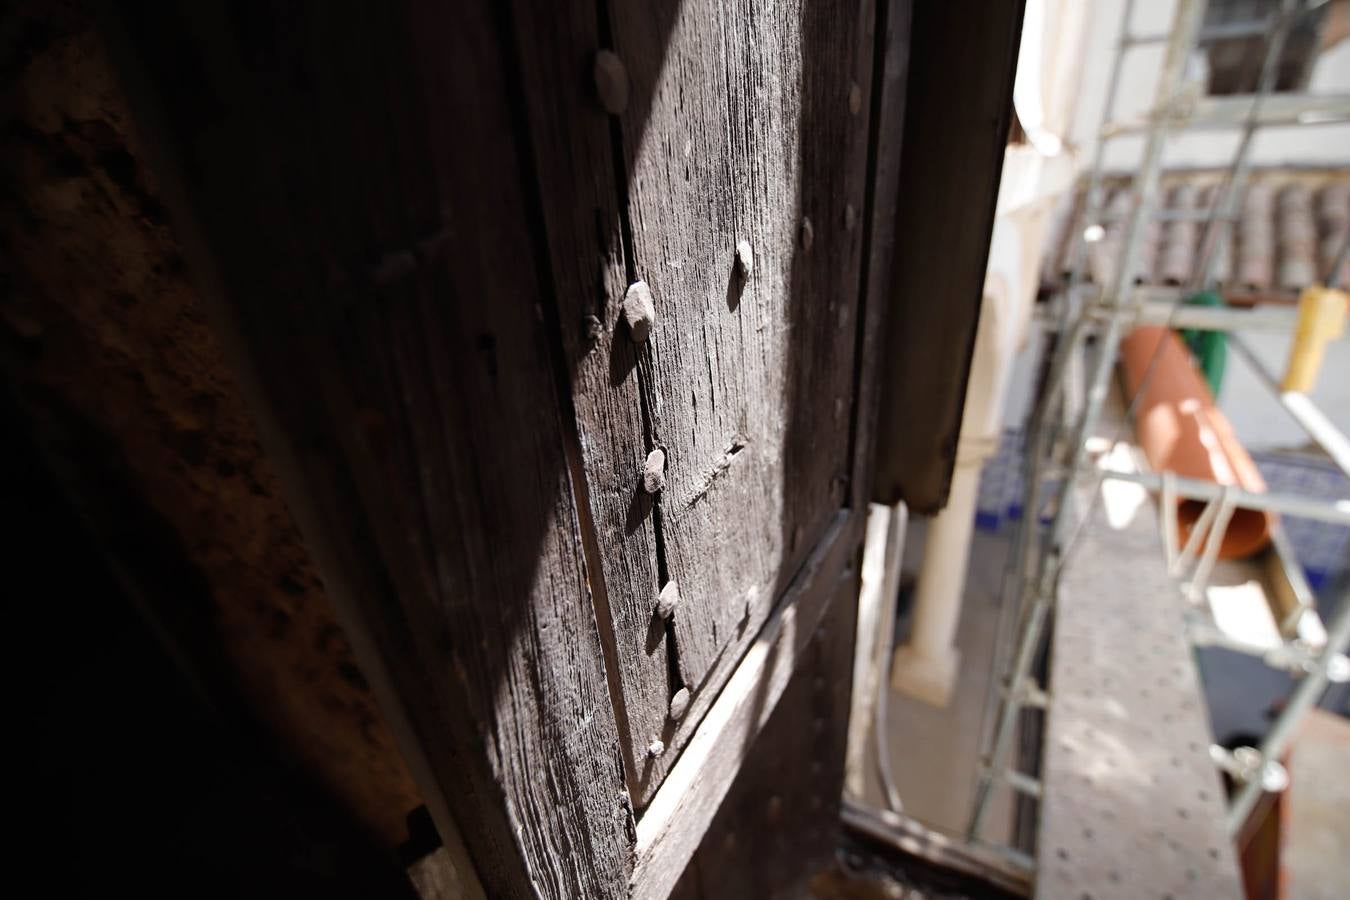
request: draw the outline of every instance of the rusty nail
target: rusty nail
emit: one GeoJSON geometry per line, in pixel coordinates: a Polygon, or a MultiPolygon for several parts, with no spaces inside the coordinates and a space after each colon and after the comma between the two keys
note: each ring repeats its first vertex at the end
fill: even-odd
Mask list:
{"type": "Polygon", "coordinates": [[[649,453],[643,466],[642,479],[643,488],[649,495],[658,493],[665,487],[665,455],[663,450],[657,448],[649,453]]]}
{"type": "Polygon", "coordinates": [[[742,240],[736,246],[736,264],[741,278],[748,281],[753,273],[753,253],[752,248],[749,242],[742,240]]]}
{"type": "Polygon", "coordinates": [[[622,307],[622,313],[634,342],[643,343],[648,339],[655,317],[654,303],[650,289],[644,281],[639,280],[630,285],[626,292],[622,307]]]}
{"type": "Polygon", "coordinates": [[[680,600],[680,595],[677,582],[671,579],[660,591],[657,599],[656,612],[661,619],[670,619],[674,614],[680,600]]]}
{"type": "Polygon", "coordinates": [[[860,111],[861,105],[861,91],[859,85],[855,82],[851,82],[848,97],[848,105],[851,114],[856,115],[860,111]]]}
{"type": "Polygon", "coordinates": [[[593,76],[597,94],[603,108],[612,115],[620,115],[625,111],[628,100],[629,88],[626,69],[621,59],[611,50],[602,50],[596,53],[593,66],[593,76]]]}
{"type": "Polygon", "coordinates": [[[681,719],[687,711],[690,701],[690,693],[687,687],[682,687],[674,696],[671,701],[669,712],[672,719],[677,720],[681,719]]]}
{"type": "Polygon", "coordinates": [[[665,751],[665,744],[659,739],[654,738],[648,746],[648,755],[653,758],[660,757],[665,751]]]}
{"type": "Polygon", "coordinates": [[[814,229],[811,220],[807,217],[803,216],[801,222],[800,237],[802,249],[809,252],[814,242],[814,229]]]}
{"type": "Polygon", "coordinates": [[[844,216],[844,223],[847,230],[853,230],[856,220],[856,211],[851,203],[846,205],[844,216]]]}

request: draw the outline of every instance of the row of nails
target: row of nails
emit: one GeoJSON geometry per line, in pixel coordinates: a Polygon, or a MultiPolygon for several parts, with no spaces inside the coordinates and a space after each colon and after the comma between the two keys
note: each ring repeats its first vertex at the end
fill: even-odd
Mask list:
{"type": "MultiPolygon", "coordinates": [[[[603,108],[612,115],[621,115],[627,107],[629,87],[625,66],[616,54],[608,50],[601,50],[595,56],[593,74],[597,95],[603,108]]],[[[655,306],[650,288],[645,281],[638,280],[628,287],[622,306],[622,315],[633,341],[639,344],[648,341],[655,318],[655,306]]],[[[643,466],[642,477],[643,490],[653,495],[663,490],[665,483],[665,452],[658,447],[650,452],[643,466]]],[[[670,620],[674,615],[680,598],[676,582],[672,580],[660,590],[655,611],[662,620],[670,620]]],[[[753,276],[754,261],[752,245],[743,239],[735,247],[737,273],[744,282],[753,276]]],[[[681,687],[670,700],[669,715],[674,720],[680,720],[688,709],[691,694],[687,687],[681,687]]],[[[809,217],[802,217],[800,235],[803,249],[809,251],[814,243],[814,229],[809,217]]],[[[851,83],[848,98],[849,111],[856,116],[861,106],[861,92],[857,83],[851,83]]],[[[665,752],[664,742],[654,736],[648,747],[648,754],[654,759],[665,752]]],[[[851,203],[845,209],[845,226],[851,231],[856,217],[851,203]]]]}

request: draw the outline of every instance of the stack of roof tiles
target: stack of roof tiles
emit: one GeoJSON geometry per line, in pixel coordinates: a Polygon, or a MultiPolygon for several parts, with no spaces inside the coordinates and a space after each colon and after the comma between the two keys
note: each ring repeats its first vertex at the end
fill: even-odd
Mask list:
{"type": "MultiPolygon", "coordinates": [[[[1350,176],[1271,171],[1251,176],[1232,228],[1217,229],[1210,271],[1215,282],[1228,295],[1296,295],[1303,287],[1326,279],[1350,232],[1350,176]]],[[[1166,175],[1160,185],[1159,211],[1145,226],[1132,278],[1136,285],[1189,285],[1200,260],[1206,220],[1220,189],[1220,177],[1213,173],[1166,175]]],[[[1100,239],[1088,245],[1086,280],[1100,285],[1111,284],[1121,259],[1124,229],[1133,200],[1126,181],[1109,186],[1100,239]]],[[[1350,285],[1350,265],[1343,263],[1336,282],[1350,285]]],[[[1067,259],[1067,246],[1061,248],[1060,259],[1067,259]]]]}

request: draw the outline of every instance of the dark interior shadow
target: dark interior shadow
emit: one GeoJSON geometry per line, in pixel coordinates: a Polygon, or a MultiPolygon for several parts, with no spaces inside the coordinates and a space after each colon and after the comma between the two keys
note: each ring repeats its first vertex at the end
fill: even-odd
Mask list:
{"type": "MultiPolygon", "coordinates": [[[[621,318],[611,326],[608,351],[609,359],[609,379],[611,387],[616,387],[631,377],[638,364],[638,350],[621,318]]],[[[632,531],[627,532],[631,535],[632,531]]]]}

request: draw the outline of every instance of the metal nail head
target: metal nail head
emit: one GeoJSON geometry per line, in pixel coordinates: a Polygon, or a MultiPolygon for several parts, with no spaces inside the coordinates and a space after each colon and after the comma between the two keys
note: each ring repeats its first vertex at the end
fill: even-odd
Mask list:
{"type": "Polygon", "coordinates": [[[630,285],[626,292],[622,307],[622,315],[629,329],[632,340],[636,343],[643,343],[648,340],[655,317],[654,301],[649,286],[640,280],[630,285]]]}
{"type": "Polygon", "coordinates": [[[671,580],[660,591],[657,599],[656,612],[661,619],[666,620],[672,618],[681,598],[676,580],[671,580]]]}
{"type": "Polygon", "coordinates": [[[736,265],[741,278],[747,281],[752,277],[754,264],[752,247],[748,241],[742,240],[736,246],[736,265]]]}
{"type": "Polygon", "coordinates": [[[678,720],[682,718],[687,711],[690,701],[690,693],[687,687],[682,687],[673,697],[670,704],[670,717],[674,720],[678,720]]]}
{"type": "Polygon", "coordinates": [[[643,467],[642,479],[643,489],[649,494],[656,494],[663,490],[665,483],[665,456],[664,451],[658,448],[649,453],[643,467]]]}

